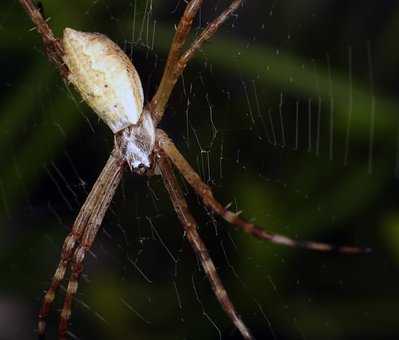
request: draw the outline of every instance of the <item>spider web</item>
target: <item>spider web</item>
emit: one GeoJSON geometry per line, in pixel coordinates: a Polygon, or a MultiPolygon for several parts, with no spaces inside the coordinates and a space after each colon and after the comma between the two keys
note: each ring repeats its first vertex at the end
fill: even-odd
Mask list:
{"type": "MultiPolygon", "coordinates": [[[[205,209],[184,181],[180,181],[210,254],[235,305],[256,339],[395,339],[399,333],[395,312],[398,280],[398,215],[396,202],[399,171],[397,79],[396,24],[397,5],[362,1],[362,6],[334,1],[284,1],[248,1],[196,58],[177,85],[162,125],[204,180],[213,187],[216,197],[261,226],[297,239],[314,239],[336,244],[363,244],[375,249],[371,256],[346,256],[289,249],[258,241],[232,228],[205,209]]],[[[48,286],[59,257],[62,242],[112,147],[113,139],[106,127],[97,120],[76,94],[65,87],[43,55],[38,37],[27,29],[30,25],[17,3],[1,3],[0,28],[4,36],[1,85],[0,147],[3,155],[0,177],[1,244],[0,339],[33,339],[42,293],[48,286]]],[[[78,339],[240,339],[214,297],[207,280],[187,242],[159,178],[147,179],[126,174],[86,264],[72,312],[71,336],[78,339]]],[[[151,97],[159,81],[173,30],[186,1],[90,1],[60,4],[42,3],[58,36],[65,26],[104,33],[120,44],[131,57],[141,77],[146,99],[151,97]]],[[[227,5],[228,1],[206,2],[194,26],[194,35],[227,5]]],[[[49,338],[56,334],[58,312],[64,292],[62,288],[49,319],[49,338]]]]}

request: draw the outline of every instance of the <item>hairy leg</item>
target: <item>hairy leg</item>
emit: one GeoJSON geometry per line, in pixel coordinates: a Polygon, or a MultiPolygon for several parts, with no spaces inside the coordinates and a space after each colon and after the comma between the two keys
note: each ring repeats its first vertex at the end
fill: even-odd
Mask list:
{"type": "Polygon", "coordinates": [[[150,102],[148,108],[152,113],[156,126],[162,118],[167,103],[174,87],[178,79],[182,74],[189,61],[193,58],[195,54],[202,46],[205,42],[212,38],[219,28],[238,8],[243,0],[234,0],[218,17],[208,24],[204,30],[199,35],[192,44],[184,53],[180,54],[183,45],[192,25],[192,21],[202,4],[202,0],[191,0],[187,6],[174,37],[163,76],[159,87],[156,93],[150,102]]]}
{"type": "Polygon", "coordinates": [[[170,94],[173,89],[175,83],[173,73],[176,65],[181,55],[182,48],[191,29],[193,20],[202,4],[203,0],[191,0],[187,5],[178,25],[171,45],[161,81],[156,93],[151,102],[152,107],[153,106],[154,118],[158,123],[161,119],[170,94]]]}
{"type": "Polygon", "coordinates": [[[206,206],[210,208],[228,222],[236,226],[255,237],[261,239],[270,241],[274,243],[292,247],[299,247],[319,251],[336,251],[342,253],[352,254],[369,252],[369,248],[363,248],[351,246],[335,246],[323,243],[310,241],[297,241],[282,235],[271,233],[256,225],[247,221],[239,216],[239,213],[232,212],[226,208],[214,198],[211,188],[203,182],[199,175],[195,171],[179,151],[163,130],[158,129],[157,134],[158,144],[171,160],[187,181],[201,198],[206,206]]]}
{"type": "Polygon", "coordinates": [[[71,275],[69,281],[63,307],[60,317],[59,332],[59,339],[65,339],[69,319],[71,314],[71,307],[72,301],[77,291],[78,286],[78,282],[80,275],[83,270],[83,262],[86,252],[91,248],[104,217],[122,177],[124,166],[124,162],[120,156],[116,158],[111,154],[110,158],[95,185],[99,190],[96,205],[92,207],[87,207],[91,212],[86,227],[80,240],[80,244],[76,247],[71,264],[71,275]]]}
{"type": "Polygon", "coordinates": [[[221,281],[211,258],[206,247],[197,231],[197,224],[190,212],[186,201],[184,197],[171,167],[169,160],[166,155],[162,152],[158,154],[158,165],[166,188],[169,193],[171,200],[177,215],[187,234],[187,237],[194,251],[199,258],[203,268],[211,284],[213,290],[219,302],[226,313],[240,332],[244,339],[250,340],[253,339],[251,334],[236,311],[221,281]]]}
{"type": "Polygon", "coordinates": [[[46,53],[50,61],[54,63],[57,67],[62,77],[66,80],[68,75],[69,71],[63,60],[64,51],[62,45],[59,40],[55,37],[53,32],[47,22],[43,17],[39,9],[33,4],[32,0],[19,0],[21,5],[29,16],[34,24],[39,34],[41,35],[46,53]]]}
{"type": "Polygon", "coordinates": [[[52,280],[50,287],[44,296],[41,308],[38,317],[38,331],[39,335],[43,335],[46,327],[45,321],[55,297],[56,292],[63,279],[69,263],[77,242],[81,239],[82,235],[86,234],[86,229],[90,227],[93,222],[93,218],[97,217],[98,222],[101,223],[97,216],[98,212],[104,205],[104,203],[111,200],[114,194],[116,187],[119,183],[122,174],[123,166],[123,161],[117,148],[112,153],[82,207],[73,225],[71,232],[66,238],[63,245],[61,255],[61,259],[52,280]]]}

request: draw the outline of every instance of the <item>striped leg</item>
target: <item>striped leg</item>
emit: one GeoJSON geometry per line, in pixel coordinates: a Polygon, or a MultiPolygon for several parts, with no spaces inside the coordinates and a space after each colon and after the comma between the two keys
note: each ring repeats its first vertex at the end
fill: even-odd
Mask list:
{"type": "Polygon", "coordinates": [[[188,208],[187,203],[182,193],[174,174],[169,161],[163,153],[158,154],[160,157],[158,163],[164,183],[169,193],[173,205],[177,215],[187,234],[187,237],[193,249],[199,258],[203,268],[211,284],[213,290],[219,302],[227,314],[241,334],[245,340],[250,340],[254,339],[235,309],[221,281],[214,265],[210,257],[206,247],[197,231],[197,225],[188,208]]]}
{"type": "Polygon", "coordinates": [[[309,241],[297,241],[282,235],[271,233],[256,225],[247,221],[239,216],[239,213],[235,213],[227,209],[214,198],[211,188],[205,183],[181,154],[174,144],[163,131],[158,129],[157,136],[159,147],[163,150],[187,181],[201,198],[205,204],[229,223],[234,225],[255,237],[263,240],[267,240],[274,243],[292,247],[297,247],[324,252],[329,251],[334,251],[348,254],[367,253],[371,249],[351,246],[335,246],[324,243],[309,241]]]}
{"type": "Polygon", "coordinates": [[[158,122],[161,120],[166,104],[173,89],[177,78],[179,78],[174,76],[176,65],[181,55],[181,51],[185,43],[187,37],[191,30],[193,20],[202,5],[203,0],[191,0],[187,5],[179,23],[172,41],[164,71],[162,78],[156,93],[151,102],[153,108],[154,116],[153,118],[158,122]]]}
{"type": "Polygon", "coordinates": [[[39,312],[38,319],[38,335],[43,336],[45,332],[46,324],[45,320],[49,312],[55,297],[56,292],[64,277],[69,263],[75,249],[76,244],[84,234],[89,226],[90,221],[98,210],[103,205],[102,196],[113,196],[113,192],[109,192],[110,186],[115,185],[119,182],[122,169],[121,163],[121,159],[118,152],[114,150],[88,196],[77,217],[70,233],[65,240],[61,254],[61,259],[54,275],[50,286],[43,299],[42,305],[39,312]]]}
{"type": "MultiPolygon", "coordinates": [[[[74,231],[69,234],[65,240],[64,243],[61,255],[61,259],[54,275],[50,286],[43,298],[42,305],[39,312],[38,317],[38,334],[40,337],[44,336],[46,327],[46,317],[47,317],[55,297],[56,292],[63,279],[74,248],[76,243],[80,237],[80,230],[75,233],[74,231]]],[[[85,225],[82,225],[83,230],[85,225]]],[[[75,228],[75,224],[73,228],[75,228]]]]}
{"type": "Polygon", "coordinates": [[[71,314],[71,309],[73,297],[75,296],[78,288],[78,282],[81,274],[83,270],[83,262],[86,252],[88,248],[82,246],[78,246],[75,251],[71,268],[71,273],[68,285],[64,302],[63,308],[60,315],[59,330],[58,332],[59,336],[59,340],[67,340],[66,333],[67,335],[68,322],[70,318],[71,314]]]}
{"type": "Polygon", "coordinates": [[[97,197],[96,204],[90,207],[90,215],[85,229],[80,241],[80,245],[76,246],[71,265],[71,275],[69,281],[63,307],[60,317],[59,330],[59,339],[66,339],[66,335],[68,324],[70,318],[72,301],[78,289],[78,281],[83,270],[83,262],[87,251],[91,248],[104,217],[122,177],[124,164],[119,155],[116,158],[112,153],[98,180],[102,183],[94,186],[100,190],[97,197]]]}
{"type": "Polygon", "coordinates": [[[189,62],[203,45],[205,43],[211,39],[225,21],[238,9],[243,0],[233,0],[229,6],[218,16],[214,20],[210,22],[187,49],[184,53],[180,53],[185,42],[187,36],[191,28],[193,19],[202,5],[203,0],[191,0],[187,5],[179,24],[172,43],[165,69],[161,82],[156,93],[149,103],[149,111],[151,111],[157,126],[162,117],[167,103],[177,81],[184,71],[189,62]]]}

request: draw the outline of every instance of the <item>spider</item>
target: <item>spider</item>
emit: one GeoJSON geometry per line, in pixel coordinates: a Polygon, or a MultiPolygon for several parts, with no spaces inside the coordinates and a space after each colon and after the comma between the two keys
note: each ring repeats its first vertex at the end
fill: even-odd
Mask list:
{"type": "MultiPolygon", "coordinates": [[[[247,221],[237,213],[231,211],[216,200],[211,189],[200,177],[187,161],[164,131],[156,128],[164,114],[166,106],[176,83],[189,62],[206,41],[210,39],[224,22],[241,6],[243,0],[233,0],[225,10],[205,27],[188,48],[184,49],[186,39],[190,32],[193,21],[203,4],[203,0],[192,0],[188,1],[173,38],[162,77],[159,86],[151,100],[143,106],[142,90],[136,88],[141,85],[134,68],[122,50],[101,34],[79,32],[65,28],[63,40],[57,39],[39,9],[29,0],[20,0],[21,4],[31,18],[42,38],[47,56],[57,67],[62,77],[68,82],[72,82],[86,100],[111,128],[114,133],[114,146],[109,158],[78,214],[70,232],[63,244],[60,261],[42,303],[38,317],[38,335],[45,336],[46,320],[58,289],[68,269],[70,274],[63,307],[60,316],[58,335],[60,339],[66,339],[68,323],[71,315],[71,305],[78,288],[78,281],[83,270],[83,263],[86,254],[92,246],[105,214],[120,182],[126,166],[133,172],[140,175],[161,175],[175,211],[186,233],[186,236],[198,258],[209,280],[214,293],[223,309],[244,339],[255,339],[237,312],[222,283],[206,247],[197,231],[197,224],[189,209],[185,198],[174,174],[174,167],[178,170],[202,200],[205,205],[230,224],[257,238],[292,247],[299,247],[320,251],[335,251],[351,254],[364,252],[368,250],[350,246],[334,247],[324,243],[305,241],[296,241],[285,236],[271,233],[256,225],[247,221]],[[96,110],[96,103],[90,104],[90,95],[79,85],[74,77],[80,72],[81,64],[71,62],[68,41],[70,35],[76,34],[80,37],[90,37],[84,44],[93,39],[104,39],[127,67],[134,82],[133,93],[125,93],[119,94],[132,101],[129,105],[134,105],[133,118],[128,116],[126,112],[112,113],[96,110]]],[[[91,86],[90,81],[85,86],[91,86]]]]}

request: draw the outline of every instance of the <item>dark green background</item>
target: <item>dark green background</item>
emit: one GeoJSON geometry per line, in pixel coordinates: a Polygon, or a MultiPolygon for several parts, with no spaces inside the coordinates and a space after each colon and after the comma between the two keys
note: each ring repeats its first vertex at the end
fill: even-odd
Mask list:
{"type": "MultiPolygon", "coordinates": [[[[287,249],[254,239],[232,228],[206,211],[185,184],[185,192],[200,225],[200,230],[235,305],[258,339],[397,339],[399,335],[398,296],[399,227],[397,166],[399,113],[398,85],[399,55],[397,39],[399,32],[399,4],[394,1],[246,1],[236,16],[226,24],[218,36],[204,48],[177,85],[162,126],[170,134],[185,155],[211,186],[222,202],[230,202],[247,217],[270,229],[300,239],[315,239],[337,244],[358,244],[373,247],[371,256],[346,256],[287,249]],[[277,143],[271,143],[268,110],[272,113],[277,143]],[[330,115],[334,115],[334,145],[330,155],[330,115]],[[370,130],[374,133],[371,173],[369,166],[370,130]],[[348,112],[352,111],[348,150],[346,146],[348,112]],[[320,117],[320,140],[317,148],[317,118],[320,117]],[[374,130],[372,124],[373,100],[376,106],[374,130]],[[282,112],[285,142],[280,128],[282,112]]],[[[40,40],[17,1],[3,0],[0,5],[0,295],[0,339],[34,339],[39,302],[57,265],[62,241],[109,153],[113,140],[111,133],[62,81],[43,53],[40,40]]],[[[240,339],[214,298],[207,281],[186,241],[159,178],[148,179],[126,174],[85,268],[73,310],[71,332],[80,339],[240,339]]],[[[131,54],[142,81],[147,101],[158,84],[173,29],[183,8],[184,1],[152,1],[152,11],[146,1],[41,1],[58,37],[64,27],[105,33],[131,54]]],[[[196,21],[194,33],[225,6],[228,1],[206,1],[200,22],[196,21]]],[[[61,289],[49,322],[49,339],[55,338],[57,319],[63,293],[61,289]]]]}

